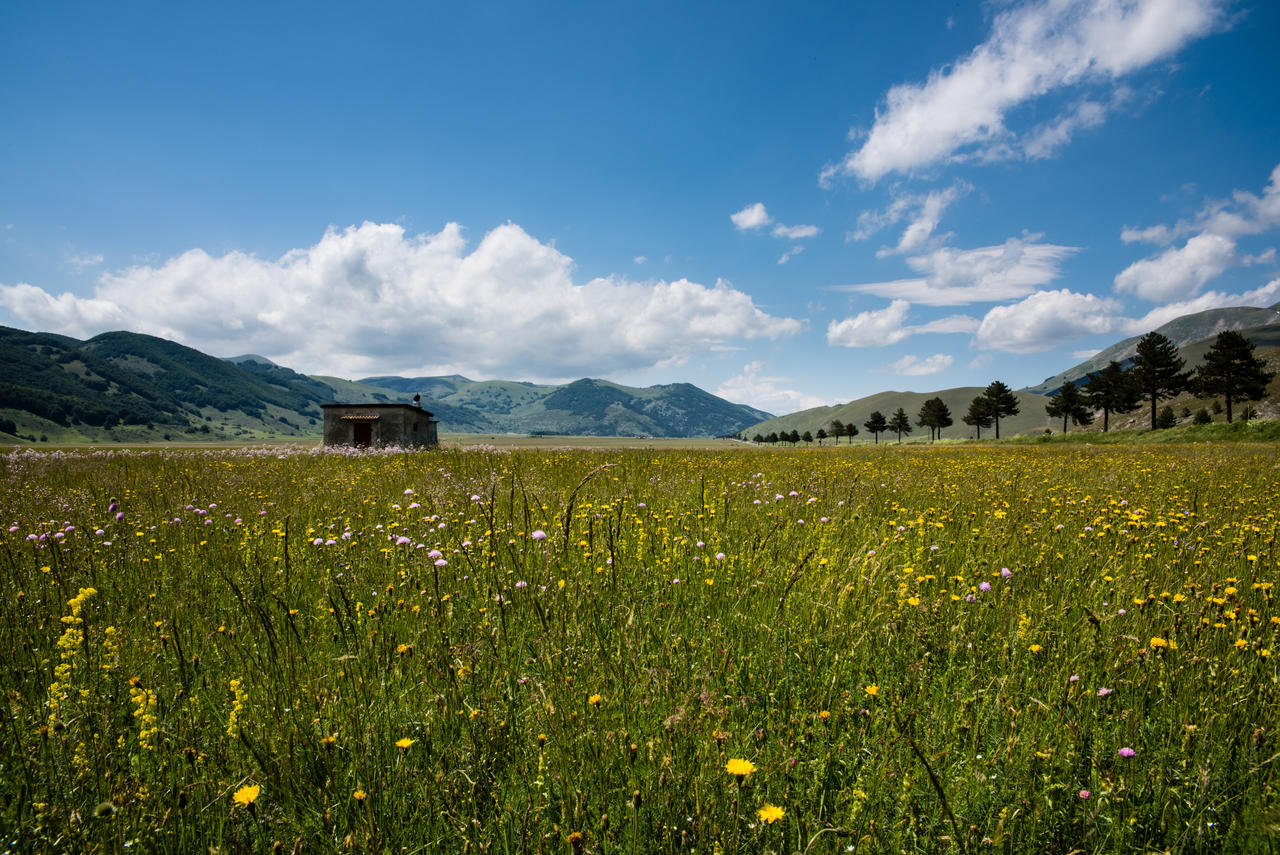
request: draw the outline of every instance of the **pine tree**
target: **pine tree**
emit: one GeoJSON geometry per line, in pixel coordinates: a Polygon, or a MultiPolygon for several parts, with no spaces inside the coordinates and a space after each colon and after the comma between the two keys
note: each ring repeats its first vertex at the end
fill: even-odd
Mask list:
{"type": "Polygon", "coordinates": [[[1112,359],[1104,370],[1088,375],[1086,391],[1088,402],[1095,410],[1102,410],[1104,418],[1103,432],[1109,431],[1109,415],[1131,412],[1140,406],[1140,392],[1135,383],[1132,373],[1127,371],[1116,361],[1112,359]]]}
{"type": "Polygon", "coordinates": [[[998,440],[1000,436],[1000,416],[1010,416],[1019,414],[1019,403],[1015,394],[1002,381],[994,381],[985,389],[984,394],[990,405],[995,428],[995,436],[998,440]]]}
{"type": "Polygon", "coordinates": [[[981,429],[991,427],[994,422],[994,416],[991,409],[989,400],[983,394],[972,399],[967,414],[961,418],[963,422],[975,428],[976,432],[976,438],[981,439],[981,429]]]}
{"type": "Polygon", "coordinates": [[[909,417],[905,413],[904,409],[900,407],[893,415],[888,423],[888,428],[896,432],[899,444],[904,434],[910,435],[912,429],[909,417]]]}
{"type": "Polygon", "coordinates": [[[844,432],[844,423],[838,419],[833,419],[830,424],[831,426],[831,435],[836,438],[836,444],[839,444],[839,438],[844,432]]]}
{"type": "Polygon", "coordinates": [[[1068,418],[1077,425],[1087,425],[1092,423],[1094,417],[1088,406],[1086,396],[1082,394],[1073,382],[1068,380],[1064,382],[1059,391],[1046,406],[1046,413],[1054,417],[1061,416],[1063,420],[1063,434],[1067,433],[1068,418]]]}
{"type": "Polygon", "coordinates": [[[930,428],[930,441],[940,436],[942,428],[952,425],[953,421],[949,409],[939,396],[931,399],[926,400],[922,406],[917,419],[917,425],[930,428]]]}
{"type": "Polygon", "coordinates": [[[1158,332],[1149,332],[1139,341],[1132,369],[1134,380],[1142,395],[1150,401],[1152,431],[1157,428],[1157,405],[1160,400],[1171,398],[1188,387],[1188,374],[1183,371],[1184,363],[1172,341],[1158,332]]]}
{"type": "Polygon", "coordinates": [[[888,429],[888,424],[883,414],[879,411],[874,411],[864,424],[865,429],[872,433],[877,445],[879,433],[884,432],[888,429]]]}
{"type": "Polygon", "coordinates": [[[1196,370],[1194,383],[1198,394],[1204,397],[1221,395],[1224,399],[1228,424],[1232,421],[1232,402],[1258,400],[1266,395],[1267,386],[1276,373],[1267,370],[1265,361],[1254,356],[1254,344],[1238,332],[1225,331],[1218,334],[1212,346],[1205,356],[1203,364],[1196,370]]]}

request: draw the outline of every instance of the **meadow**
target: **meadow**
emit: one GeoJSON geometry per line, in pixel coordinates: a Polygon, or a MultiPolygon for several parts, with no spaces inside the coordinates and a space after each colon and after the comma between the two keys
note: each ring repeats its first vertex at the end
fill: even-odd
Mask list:
{"type": "Polygon", "coordinates": [[[484,853],[1275,852],[1280,834],[1276,583],[1280,446],[1270,443],[838,447],[814,449],[446,449],[434,452],[325,453],[308,448],[17,451],[0,456],[0,680],[7,707],[0,736],[0,838],[5,852],[433,852],[484,853]]]}

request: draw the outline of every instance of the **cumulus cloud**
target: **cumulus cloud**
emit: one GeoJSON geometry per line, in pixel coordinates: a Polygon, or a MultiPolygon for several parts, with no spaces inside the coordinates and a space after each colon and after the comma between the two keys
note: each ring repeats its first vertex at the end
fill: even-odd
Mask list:
{"type": "Polygon", "coordinates": [[[828,345],[848,347],[870,347],[894,344],[916,334],[935,333],[973,333],[978,329],[978,319],[962,315],[950,316],[919,325],[906,325],[910,304],[907,300],[894,300],[889,306],[878,310],[865,311],[846,319],[831,322],[828,327],[827,338],[828,345]]]}
{"type": "Polygon", "coordinates": [[[861,312],[854,316],[830,323],[827,332],[827,344],[848,347],[869,347],[891,345],[903,340],[912,334],[903,327],[911,304],[907,300],[899,299],[892,302],[889,306],[882,309],[861,312]]]}
{"type": "Polygon", "coordinates": [[[1144,299],[1155,301],[1183,299],[1196,293],[1208,282],[1236,264],[1236,242],[1230,238],[1215,234],[1203,233],[1191,238],[1181,247],[1171,247],[1157,256],[1135,262],[1114,278],[1117,292],[1134,294],[1144,299]]]}
{"type": "Polygon", "coordinates": [[[887,367],[895,374],[907,376],[925,376],[939,373],[951,367],[954,361],[953,357],[948,354],[939,353],[922,359],[913,355],[908,355],[891,363],[887,367]]]}
{"type": "Polygon", "coordinates": [[[825,405],[829,401],[789,388],[784,388],[779,385],[791,382],[789,377],[763,376],[765,362],[757,360],[746,364],[740,373],[728,379],[717,388],[714,394],[731,402],[742,403],[772,413],[783,414],[825,405]]]}
{"type": "Polygon", "coordinates": [[[0,304],[31,327],[79,336],[121,328],[163,336],[215,354],[259,353],[303,371],[352,377],[372,373],[468,373],[553,380],[640,369],[746,340],[787,336],[802,330],[801,321],[768,315],[747,294],[720,280],[710,287],[686,280],[639,283],[616,277],[574,283],[572,259],[511,223],[491,230],[470,252],[459,225],[449,224],[438,233],[408,237],[399,225],[368,223],[326,233],[317,244],[267,261],[238,251],[215,257],[197,248],[157,265],[140,265],[101,275],[94,296],[52,295],[30,284],[0,285],[0,304]]]}
{"type": "Polygon", "coordinates": [[[1145,242],[1169,247],[1159,254],[1135,262],[1116,275],[1114,282],[1117,291],[1153,301],[1186,300],[1198,293],[1204,286],[1227,270],[1238,266],[1270,262],[1274,257],[1274,251],[1251,255],[1239,253],[1237,240],[1244,237],[1263,233],[1280,226],[1280,164],[1273,169],[1261,196],[1241,190],[1234,191],[1230,200],[1211,200],[1192,220],[1181,220],[1173,226],[1160,224],[1144,228],[1126,227],[1120,232],[1124,243],[1145,242]],[[1185,235],[1191,235],[1180,247],[1170,245],[1185,235]]]}
{"type": "Polygon", "coordinates": [[[765,205],[760,202],[756,202],[729,216],[736,228],[741,231],[756,229],[760,228],[770,223],[773,219],[768,215],[765,205]]]}
{"type": "Polygon", "coordinates": [[[1088,85],[1118,90],[1122,77],[1175,53],[1188,43],[1211,32],[1223,18],[1222,0],[1044,0],[1019,4],[996,16],[988,39],[956,63],[933,71],[924,83],[901,83],[890,88],[862,145],[822,172],[824,183],[839,175],[874,181],[891,172],[908,172],[940,162],[976,157],[991,159],[1012,155],[1044,156],[1066,141],[1073,132],[1100,122],[1106,109],[1100,100],[1081,100],[1063,116],[1042,126],[1020,145],[1005,123],[1011,111],[1050,93],[1088,85]]]}
{"type": "Polygon", "coordinates": [[[776,223],[768,213],[764,203],[758,202],[730,215],[730,219],[739,231],[757,230],[773,223],[772,236],[794,240],[816,237],[820,232],[819,226],[806,224],[792,225],[776,223]]]}
{"type": "Polygon", "coordinates": [[[834,290],[850,291],[934,306],[965,305],[977,302],[998,302],[1020,298],[1058,278],[1062,261],[1077,250],[1073,247],[1039,243],[1040,235],[1028,235],[1021,238],[1010,238],[1004,244],[965,250],[943,247],[907,259],[908,266],[925,276],[917,278],[835,287],[834,290]]]}
{"type": "Polygon", "coordinates": [[[1014,304],[989,309],[976,334],[976,345],[983,349],[1019,353],[1031,353],[1049,350],[1082,335],[1111,332],[1116,326],[1121,306],[1118,301],[1062,289],[1037,292],[1014,304]]]}

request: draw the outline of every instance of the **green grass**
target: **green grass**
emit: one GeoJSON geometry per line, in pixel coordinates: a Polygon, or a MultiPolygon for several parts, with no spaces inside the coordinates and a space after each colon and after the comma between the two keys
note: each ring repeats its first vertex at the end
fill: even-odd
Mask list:
{"type": "Polygon", "coordinates": [[[1101,445],[1094,443],[914,445],[801,450],[639,448],[486,450],[328,455],[304,448],[16,452],[0,455],[0,687],[8,704],[0,747],[0,828],[7,851],[285,851],[528,852],[1269,852],[1280,827],[1277,787],[1277,509],[1280,505],[1280,447],[1267,443],[1101,445]],[[725,769],[736,758],[756,770],[740,780],[725,769]],[[766,804],[785,814],[772,824],[758,818],[766,804]]]}

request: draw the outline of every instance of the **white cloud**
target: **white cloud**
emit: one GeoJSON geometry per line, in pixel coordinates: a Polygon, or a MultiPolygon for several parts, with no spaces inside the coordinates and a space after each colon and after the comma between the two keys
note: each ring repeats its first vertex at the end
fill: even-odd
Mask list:
{"type": "Polygon", "coordinates": [[[1135,262],[1115,277],[1115,288],[1120,293],[1132,293],[1147,300],[1158,301],[1184,299],[1198,292],[1206,283],[1237,263],[1235,241],[1222,235],[1203,233],[1190,238],[1182,247],[1170,247],[1157,256],[1135,262]]]}
{"type": "Polygon", "coordinates": [[[731,220],[736,228],[741,231],[757,229],[769,224],[773,219],[768,215],[764,203],[758,202],[744,208],[736,213],[730,215],[731,220]]]}
{"type": "Polygon", "coordinates": [[[1128,335],[1145,334],[1179,317],[1213,309],[1245,306],[1268,307],[1280,300],[1280,277],[1258,288],[1239,294],[1229,294],[1213,291],[1207,292],[1189,300],[1166,304],[1155,308],[1139,318],[1122,320],[1121,327],[1128,335]]]}
{"type": "Polygon", "coordinates": [[[820,230],[816,225],[802,225],[788,226],[781,224],[777,224],[771,233],[776,237],[788,238],[794,240],[814,237],[818,235],[820,230]]]}
{"type": "Polygon", "coordinates": [[[1176,236],[1175,230],[1163,225],[1157,225],[1142,229],[1138,229],[1126,226],[1122,229],[1121,238],[1124,243],[1144,242],[1163,246],[1172,243],[1176,236]]]}
{"type": "Polygon", "coordinates": [[[87,253],[85,254],[74,254],[68,255],[66,259],[67,263],[78,272],[80,272],[89,267],[97,266],[102,264],[104,260],[104,255],[97,253],[87,253]]]}
{"type": "Polygon", "coordinates": [[[862,312],[852,317],[830,323],[827,332],[828,345],[850,347],[870,347],[894,344],[916,334],[939,333],[974,333],[978,328],[978,319],[963,315],[953,315],[923,324],[913,326],[905,324],[910,306],[907,300],[894,300],[890,305],[882,309],[862,312]]]}
{"type": "Polygon", "coordinates": [[[1266,251],[1253,255],[1237,253],[1237,239],[1266,232],[1280,226],[1280,164],[1273,169],[1261,196],[1239,190],[1234,192],[1230,201],[1218,200],[1207,203],[1193,221],[1181,220],[1173,226],[1157,225],[1140,229],[1126,226],[1120,234],[1124,243],[1147,242],[1170,247],[1159,254],[1134,262],[1116,276],[1114,282],[1117,291],[1131,293],[1151,301],[1186,300],[1198,293],[1207,283],[1233,267],[1271,262],[1275,253],[1266,251]],[[1186,234],[1192,234],[1181,247],[1168,246],[1186,234]]]}
{"type": "Polygon", "coordinates": [[[906,259],[909,267],[926,275],[920,278],[835,287],[834,290],[851,291],[934,306],[965,305],[977,302],[999,302],[1023,297],[1058,277],[1061,262],[1077,250],[1072,247],[1038,243],[1040,235],[1028,235],[1021,238],[1010,238],[1004,244],[965,250],[943,247],[906,259]]]}
{"type": "Polygon", "coordinates": [[[891,363],[887,367],[895,374],[907,376],[925,376],[939,373],[951,367],[955,360],[951,355],[939,353],[922,359],[913,355],[907,355],[891,363]]]}
{"type": "Polygon", "coordinates": [[[785,264],[794,257],[804,251],[805,247],[802,245],[798,245],[790,248],[779,257],[777,264],[781,265],[785,264]]]}
{"type": "Polygon", "coordinates": [[[882,309],[862,312],[852,317],[829,323],[827,334],[827,344],[848,347],[870,347],[890,345],[910,337],[911,331],[903,327],[910,307],[909,301],[899,299],[882,309]]]}
{"type": "Polygon", "coordinates": [[[791,378],[760,376],[765,367],[764,362],[756,360],[744,366],[742,372],[728,379],[717,388],[714,394],[735,403],[742,403],[774,414],[785,414],[829,404],[826,400],[789,388],[780,388],[779,384],[788,383],[791,378]]]}
{"type": "Polygon", "coordinates": [[[644,265],[648,260],[646,256],[642,255],[637,255],[633,260],[636,265],[644,265]]]}
{"type": "Polygon", "coordinates": [[[1049,350],[1081,335],[1108,333],[1116,327],[1120,305],[1117,301],[1062,289],[1037,292],[1012,305],[992,307],[986,314],[976,335],[976,343],[981,349],[1020,353],[1031,353],[1049,350]]]}
{"type": "MultiPolygon", "coordinates": [[[[1116,87],[1119,78],[1178,51],[1189,42],[1211,32],[1223,16],[1219,0],[1042,0],[1018,5],[996,16],[988,39],[956,63],[932,72],[925,83],[902,83],[891,87],[861,147],[848,153],[842,162],[823,171],[824,182],[839,174],[873,181],[893,171],[908,172],[937,163],[975,156],[993,157],[1032,150],[1008,143],[1013,136],[1004,122],[1012,109],[1055,91],[1083,85],[1116,87]]],[[[1101,120],[1096,108],[1076,106],[1072,113],[1045,125],[1031,137],[1038,152],[1048,152],[1078,129],[1101,120]]]]}
{"type": "Polygon", "coordinates": [[[1053,156],[1057,150],[1065,146],[1076,132],[1098,126],[1104,121],[1111,106],[1094,100],[1084,100],[1079,103],[1069,112],[1035,128],[1028,133],[1022,144],[1022,150],[1028,159],[1043,159],[1053,156]]]}
{"type": "Polygon", "coordinates": [[[256,352],[302,371],[353,377],[373,373],[461,373],[554,380],[640,369],[745,340],[786,336],[803,329],[801,321],[767,315],[743,292],[720,280],[710,287],[685,280],[638,283],[616,277],[574,283],[572,259],[511,224],[493,229],[469,253],[459,225],[449,224],[437,234],[407,236],[398,225],[369,223],[327,233],[314,246],[290,251],[275,261],[235,252],[216,257],[196,248],[156,266],[141,265],[102,275],[91,299],[64,293],[56,297],[30,284],[0,285],[0,304],[30,327],[83,336],[118,327],[166,337],[217,355],[256,352]]]}
{"type": "Polygon", "coordinates": [[[944,189],[931,191],[923,195],[915,194],[899,196],[886,208],[880,211],[865,211],[859,216],[856,228],[846,236],[846,240],[863,240],[883,228],[909,218],[909,223],[894,248],[885,247],[878,251],[878,258],[895,253],[906,253],[922,249],[934,234],[946,209],[957,200],[972,190],[972,185],[960,181],[944,189]]]}

